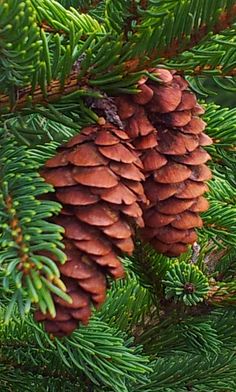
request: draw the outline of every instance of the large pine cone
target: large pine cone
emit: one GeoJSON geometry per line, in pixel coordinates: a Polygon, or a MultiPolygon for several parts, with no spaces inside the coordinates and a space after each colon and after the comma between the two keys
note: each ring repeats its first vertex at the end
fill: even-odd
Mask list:
{"type": "Polygon", "coordinates": [[[132,254],[134,247],[132,236],[132,225],[143,226],[142,211],[137,202],[146,200],[141,182],[144,178],[142,163],[134,149],[130,144],[126,133],[109,124],[88,127],[69,141],[53,158],[48,160],[41,174],[47,182],[53,185],[56,190],[54,196],[63,206],[61,214],[52,220],[65,228],[64,241],[67,260],[64,265],[58,265],[63,280],[72,299],[72,304],[67,303],[59,297],[54,296],[56,307],[56,316],[53,320],[48,314],[44,315],[40,311],[36,311],[36,320],[44,321],[46,330],[58,336],[69,334],[77,327],[78,322],[87,323],[91,313],[91,304],[97,306],[104,302],[106,294],[106,275],[108,274],[115,278],[122,277],[124,272],[118,256],[122,253],[132,254]]]}
{"type": "Polygon", "coordinates": [[[150,242],[158,252],[171,256],[177,256],[186,251],[188,246],[196,241],[197,237],[194,228],[201,227],[203,222],[198,213],[208,210],[208,202],[202,195],[208,188],[204,181],[211,179],[211,171],[205,164],[210,158],[209,154],[201,147],[211,144],[212,140],[203,132],[207,124],[198,116],[204,113],[203,108],[197,103],[195,95],[189,90],[187,81],[176,73],[161,69],[154,69],[153,74],[160,79],[160,82],[145,78],[139,82],[140,93],[134,96],[123,96],[115,99],[120,117],[123,121],[134,146],[140,151],[146,177],[144,186],[146,195],[150,202],[148,206],[144,206],[144,215],[145,227],[141,233],[143,239],[150,242]]]}

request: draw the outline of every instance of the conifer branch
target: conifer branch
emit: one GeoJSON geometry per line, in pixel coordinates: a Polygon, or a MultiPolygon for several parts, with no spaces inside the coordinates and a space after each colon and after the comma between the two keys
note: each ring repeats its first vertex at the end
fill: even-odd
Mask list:
{"type": "Polygon", "coordinates": [[[91,384],[107,386],[110,391],[120,392],[121,391],[127,391],[126,385],[130,382],[137,380],[141,385],[145,380],[145,376],[150,370],[147,356],[141,354],[141,346],[133,346],[133,340],[124,333],[120,333],[114,328],[103,322],[98,319],[93,319],[86,328],[81,328],[75,332],[71,337],[60,340],[56,338],[49,338],[44,332],[29,316],[24,321],[20,321],[16,318],[7,325],[2,325],[0,337],[1,346],[0,363],[12,364],[15,369],[19,369],[23,371],[33,370],[36,376],[44,376],[49,379],[52,375],[54,379],[58,376],[62,380],[74,381],[82,384],[85,388],[91,384]],[[76,378],[76,381],[71,374],[71,368],[76,378]]]}
{"type": "MultiPolygon", "coordinates": [[[[125,88],[130,85],[130,77],[133,81],[133,86],[137,79],[136,74],[150,67],[153,63],[176,56],[179,53],[190,49],[206,37],[210,29],[204,22],[198,29],[190,34],[190,38],[183,33],[181,39],[173,39],[171,44],[161,48],[156,47],[151,53],[146,53],[146,57],[135,54],[135,47],[139,48],[139,27],[137,27],[137,32],[134,32],[124,45],[120,36],[122,46],[117,47],[112,58],[110,55],[107,60],[108,65],[103,65],[100,72],[97,72],[96,63],[99,59],[101,51],[95,52],[93,58],[86,52],[81,51],[85,57],[84,63],[83,76],[79,75],[81,70],[75,71],[71,63],[71,72],[68,65],[68,56],[64,55],[61,64],[64,76],[56,74],[54,80],[50,81],[49,75],[47,81],[43,76],[39,84],[33,92],[30,86],[16,90],[14,99],[12,89],[10,98],[6,95],[0,95],[0,110],[9,112],[22,109],[29,103],[46,105],[47,103],[54,102],[62,97],[71,93],[81,88],[87,90],[89,85],[102,85],[106,92],[106,81],[104,76],[107,69],[111,75],[114,75],[108,83],[112,83],[112,78],[117,78],[117,83],[113,85],[118,89],[120,85],[125,88]],[[130,57],[121,61],[128,49],[130,52],[130,57]],[[79,87],[77,79],[81,78],[79,87]]],[[[222,11],[219,16],[216,23],[212,26],[211,30],[213,34],[229,28],[236,18],[236,4],[231,9],[222,11]]],[[[191,72],[192,75],[207,74],[214,72],[218,73],[222,76],[234,75],[236,71],[235,67],[230,70],[226,69],[226,74],[220,65],[214,67],[210,64],[205,65],[196,65],[191,72]]],[[[65,30],[59,28],[53,21],[47,20],[40,20],[42,31],[64,34],[69,32],[68,25],[65,30]]],[[[90,38],[85,39],[93,32],[89,26],[80,37],[82,43],[86,44],[90,38]]],[[[77,15],[79,23],[83,21],[82,15],[77,15]]],[[[99,38],[100,42],[107,37],[104,31],[102,33],[104,38],[99,38]]],[[[97,25],[97,21],[92,20],[94,30],[97,25]]],[[[52,71],[52,65],[48,65],[48,69],[52,71]]],[[[46,1],[45,6],[49,7],[49,3],[46,1]]],[[[70,48],[71,53],[76,48],[70,48]]],[[[107,48],[110,48],[107,40],[107,48]]],[[[144,2],[143,6],[148,5],[144,2]]],[[[61,50],[59,45],[58,50],[61,50]]]]}
{"type": "Polygon", "coordinates": [[[200,354],[196,354],[196,350],[192,349],[192,352],[172,352],[162,357],[158,357],[158,360],[153,363],[153,372],[149,380],[144,387],[136,384],[132,390],[132,392],[155,392],[165,390],[169,392],[181,391],[228,391],[234,391],[236,386],[235,372],[236,366],[236,360],[235,355],[232,351],[227,349],[221,350],[220,354],[216,355],[216,353],[200,354]]]}
{"type": "MultiPolygon", "coordinates": [[[[192,48],[197,45],[206,37],[209,32],[208,26],[204,23],[196,30],[192,32],[189,39],[183,44],[187,37],[184,34],[181,40],[177,40],[173,39],[173,40],[169,47],[161,52],[157,50],[157,51],[153,53],[150,57],[150,59],[160,58],[164,58],[166,59],[175,57],[179,54],[192,48]]],[[[227,10],[223,10],[219,15],[218,19],[211,29],[211,34],[219,34],[222,30],[229,29],[236,20],[236,5],[234,4],[231,8],[227,10]]]]}
{"type": "MultiPolygon", "coordinates": [[[[0,361],[2,366],[3,365],[4,365],[11,369],[13,369],[12,368],[21,370],[24,373],[31,373],[33,372],[36,377],[39,376],[45,377],[51,380],[55,378],[58,379],[58,378],[69,381],[74,384],[78,378],[71,373],[61,372],[59,370],[52,368],[51,372],[50,369],[45,367],[45,365],[39,366],[33,366],[32,363],[28,365],[21,363],[23,362],[20,363],[13,359],[8,358],[3,355],[1,355],[0,361]]],[[[1,344],[1,349],[8,351],[12,350],[16,350],[18,349],[23,347],[19,345],[16,346],[12,344],[4,344],[5,343],[1,344]]],[[[33,349],[32,345],[30,349],[33,349]]],[[[35,347],[36,350],[39,347],[35,347]]]]}
{"type": "Polygon", "coordinates": [[[3,202],[5,203],[5,212],[9,217],[9,227],[11,230],[12,235],[13,239],[17,245],[18,250],[17,248],[18,254],[17,255],[19,259],[18,269],[19,271],[23,271],[23,274],[28,274],[31,268],[34,268],[34,264],[31,261],[27,249],[28,251],[28,244],[25,242],[24,237],[24,233],[23,233],[21,225],[17,216],[16,211],[14,207],[14,201],[11,195],[9,194],[8,194],[3,202]]]}
{"type": "MultiPolygon", "coordinates": [[[[211,12],[205,10],[212,5],[209,1],[199,4],[192,3],[187,1],[180,4],[172,2],[168,5],[160,2],[159,7],[149,8],[146,13],[146,17],[137,28],[137,33],[133,35],[130,39],[136,46],[133,50],[133,58],[129,57],[131,68],[133,71],[137,69],[137,65],[140,66],[140,58],[146,53],[146,59],[143,63],[141,59],[142,66],[150,66],[152,62],[161,64],[166,60],[171,59],[182,53],[191,49],[200,43],[208,40],[210,36],[217,34],[222,31],[230,28],[236,20],[236,5],[231,2],[225,3],[221,10],[216,3],[212,4],[214,8],[211,12]],[[171,30],[166,26],[170,23],[177,24],[177,28],[171,30]],[[207,14],[212,18],[208,22],[207,14]],[[190,14],[194,21],[191,21],[190,14]],[[194,14],[197,13],[198,17],[194,14]],[[190,6],[191,12],[189,10],[190,6]]],[[[185,69],[188,67],[185,64],[185,69]]]]}
{"type": "Polygon", "coordinates": [[[208,296],[207,303],[211,305],[220,306],[224,306],[231,305],[236,306],[236,281],[224,282],[218,282],[213,280],[211,283],[211,287],[208,293],[208,296]]]}
{"type": "Polygon", "coordinates": [[[0,95],[0,110],[3,112],[13,112],[21,109],[27,106],[27,104],[34,105],[39,104],[46,105],[49,103],[54,102],[60,99],[63,95],[67,95],[79,89],[78,82],[78,72],[72,71],[70,75],[67,79],[63,88],[59,80],[54,80],[48,85],[46,94],[42,90],[39,85],[32,93],[32,87],[30,86],[17,90],[14,105],[11,104],[11,101],[8,95],[0,95]]]}
{"type": "Polygon", "coordinates": [[[82,6],[79,6],[79,10],[81,13],[85,13],[85,14],[87,13],[94,8],[96,8],[99,4],[100,2],[101,4],[102,0],[91,0],[88,2],[87,0],[85,5],[84,3],[82,6]]]}
{"type": "MultiPolygon", "coordinates": [[[[0,112],[5,113],[21,110],[28,106],[33,106],[38,104],[46,106],[50,103],[56,102],[65,96],[77,91],[81,91],[81,95],[89,95],[91,91],[91,88],[88,84],[88,79],[84,77],[82,81],[78,81],[79,72],[73,70],[66,80],[64,86],[61,86],[60,80],[54,80],[48,85],[46,95],[39,85],[32,93],[32,88],[30,86],[16,90],[15,104],[13,105],[9,96],[5,94],[0,94],[0,112]]],[[[192,76],[201,76],[207,78],[212,73],[223,80],[227,76],[236,77],[236,67],[226,72],[223,71],[221,65],[214,67],[210,65],[206,65],[204,66],[197,66],[189,72],[182,69],[175,68],[178,74],[183,75],[189,74],[192,76]]],[[[134,70],[136,66],[138,71],[139,68],[137,63],[134,59],[125,63],[125,68],[128,70],[134,70]]]]}
{"type": "MultiPolygon", "coordinates": [[[[0,225],[4,228],[0,250],[1,284],[3,293],[8,292],[9,305],[5,317],[8,321],[16,303],[22,308],[21,316],[28,311],[30,302],[38,303],[43,312],[47,310],[53,315],[55,311],[51,298],[50,291],[57,291],[58,295],[65,297],[66,287],[62,284],[57,266],[49,257],[45,257],[41,252],[47,250],[59,256],[60,262],[65,262],[65,256],[62,251],[61,236],[62,229],[54,224],[50,223],[45,219],[60,211],[60,204],[44,200],[39,201],[37,197],[54,189],[44,182],[37,172],[39,165],[33,163],[26,148],[18,146],[13,138],[6,139],[2,137],[0,152],[0,172],[1,176],[0,189],[0,225]],[[10,149],[8,142],[12,145],[10,149]]],[[[71,298],[66,293],[67,301],[71,298]]]]}
{"type": "MultiPolygon", "coordinates": [[[[55,295],[69,301],[65,287],[60,280],[60,268],[53,260],[65,261],[62,240],[62,228],[52,223],[51,217],[60,213],[61,206],[44,195],[54,190],[38,176],[39,167],[53,155],[57,146],[79,131],[82,127],[97,121],[104,109],[102,103],[114,95],[125,100],[122,94],[134,94],[142,89],[151,93],[157,114],[151,114],[151,102],[139,106],[140,95],[130,97],[135,111],[125,125],[125,130],[147,107],[147,120],[157,117],[154,127],[159,129],[159,119],[169,130],[163,135],[160,128],[156,157],[166,155],[168,163],[172,160],[172,151],[168,150],[168,133],[173,131],[174,139],[178,131],[171,121],[173,111],[188,120],[202,111],[196,101],[189,90],[180,93],[182,83],[173,86],[173,97],[167,93],[159,102],[178,99],[172,111],[158,110],[158,94],[161,90],[170,91],[151,69],[162,67],[173,69],[193,80],[192,90],[201,91],[198,80],[210,75],[222,90],[224,83],[236,92],[235,82],[225,76],[236,76],[236,4],[233,0],[8,0],[0,4],[0,78],[1,82],[0,109],[3,130],[0,126],[0,320],[6,319],[9,323],[0,322],[0,384],[4,392],[23,392],[32,390],[98,392],[210,391],[236,391],[236,311],[236,265],[235,261],[236,221],[235,192],[236,174],[236,110],[207,105],[204,119],[208,124],[205,132],[214,139],[214,144],[206,147],[212,157],[211,166],[215,177],[209,184],[210,209],[204,213],[204,228],[199,229],[199,242],[177,259],[166,257],[139,242],[134,255],[123,259],[127,272],[126,280],[113,283],[109,287],[106,305],[97,312],[86,327],[80,325],[70,336],[59,339],[49,334],[28,315],[31,303],[36,303],[43,313],[59,314],[55,295]],[[151,78],[143,87],[139,82],[141,77],[151,78]],[[33,151],[21,145],[38,146],[33,151]],[[158,83],[155,91],[148,87],[158,83]]],[[[174,166],[183,152],[183,167],[198,143],[205,145],[208,138],[203,133],[184,135],[189,129],[180,127],[182,141],[173,158],[174,166]],[[188,147],[181,152],[184,142],[188,147]]],[[[196,217],[196,205],[192,204],[185,224],[178,221],[183,213],[176,213],[170,225],[189,227],[188,217],[196,217]]],[[[182,194],[182,184],[171,200],[189,198],[196,199],[191,189],[182,194]]],[[[197,182],[196,166],[189,163],[192,175],[182,182],[184,186],[197,182]]],[[[65,207],[62,213],[76,213],[86,207],[65,207]]],[[[168,77],[184,82],[180,77],[167,71],[168,77]]],[[[90,282],[85,273],[83,280],[93,288],[98,284],[90,282]]],[[[127,165],[121,162],[113,165],[123,167],[127,176],[127,165]]],[[[82,184],[76,186],[77,190],[88,189],[82,184]]],[[[133,175],[124,182],[131,185],[133,175]]],[[[116,139],[113,146],[110,151],[117,150],[116,139]]],[[[96,147],[99,153],[108,147],[96,147]]],[[[88,141],[92,152],[95,143],[88,141]]],[[[177,178],[170,178],[167,187],[177,178]]],[[[86,269],[90,262],[85,256],[86,269]]],[[[149,135],[141,139],[149,142],[149,135]]],[[[63,150],[61,165],[65,163],[63,150]]],[[[110,118],[115,114],[112,108],[110,118]]]]}
{"type": "Polygon", "coordinates": [[[131,332],[134,336],[134,330],[136,331],[142,323],[150,317],[150,312],[153,313],[154,305],[151,296],[150,290],[144,287],[140,284],[139,280],[133,272],[128,269],[132,267],[129,259],[124,259],[123,262],[128,264],[126,274],[126,279],[113,282],[111,288],[108,293],[108,297],[106,301],[106,306],[102,307],[99,313],[99,318],[107,323],[111,326],[115,324],[117,328],[125,332],[131,332]]]}
{"type": "Polygon", "coordinates": [[[235,123],[236,113],[235,109],[222,108],[211,103],[207,108],[204,118],[208,125],[206,130],[209,136],[213,136],[215,143],[211,146],[207,148],[211,154],[213,161],[214,178],[209,183],[210,191],[208,195],[208,199],[210,203],[210,207],[208,211],[203,214],[204,228],[200,232],[209,237],[222,248],[231,246],[235,246],[235,232],[234,232],[236,212],[235,205],[235,148],[235,123]]]}
{"type": "Polygon", "coordinates": [[[200,76],[204,78],[207,78],[211,76],[215,76],[219,78],[230,77],[235,77],[236,75],[236,67],[233,68],[229,70],[224,71],[223,66],[219,64],[219,65],[214,66],[209,64],[207,65],[198,65],[192,69],[188,70],[178,69],[178,67],[175,67],[175,70],[178,74],[183,75],[200,76]]]}

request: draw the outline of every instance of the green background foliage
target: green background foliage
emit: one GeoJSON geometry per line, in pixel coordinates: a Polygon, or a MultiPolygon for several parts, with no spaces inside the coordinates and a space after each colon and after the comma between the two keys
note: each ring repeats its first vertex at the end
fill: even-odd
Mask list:
{"type": "Polygon", "coordinates": [[[104,0],[100,1],[9,0],[0,2],[0,264],[0,385],[3,392],[47,391],[118,392],[139,392],[236,391],[236,314],[235,310],[236,298],[236,199],[235,195],[236,173],[235,143],[236,133],[235,34],[236,22],[235,1],[231,0],[104,0]],[[39,171],[44,162],[55,153],[56,148],[87,125],[98,121],[96,105],[108,96],[137,93],[139,77],[146,76],[160,82],[149,69],[154,66],[175,69],[186,77],[206,109],[203,117],[207,124],[206,132],[213,138],[214,144],[207,148],[212,157],[211,166],[214,176],[209,185],[210,209],[203,215],[205,226],[199,231],[199,243],[178,259],[170,259],[137,242],[134,255],[123,259],[127,275],[125,280],[109,283],[108,299],[102,309],[96,310],[88,327],[81,327],[69,337],[60,340],[47,335],[41,326],[32,319],[32,311],[36,305],[53,313],[52,292],[68,300],[59,279],[57,265],[49,258],[40,258],[37,252],[45,248],[58,255],[63,264],[65,260],[61,244],[62,228],[47,222],[49,218],[60,211],[61,205],[47,200],[46,195],[54,190],[40,178],[39,171]],[[35,265],[26,280],[21,268],[23,254],[35,265]],[[183,287],[190,279],[200,287],[194,297],[183,292],[183,287]],[[19,243],[19,226],[23,236],[19,243]]]}

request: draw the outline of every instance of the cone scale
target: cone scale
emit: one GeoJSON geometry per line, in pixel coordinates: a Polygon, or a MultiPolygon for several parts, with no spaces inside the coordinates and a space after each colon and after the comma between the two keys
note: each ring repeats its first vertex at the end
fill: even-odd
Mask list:
{"type": "Polygon", "coordinates": [[[141,237],[148,242],[159,252],[169,256],[177,256],[187,251],[189,245],[193,244],[197,239],[195,228],[200,228],[203,224],[199,214],[208,209],[208,203],[203,195],[208,189],[205,182],[211,178],[211,172],[206,164],[210,157],[208,153],[204,150],[204,146],[211,144],[213,140],[204,133],[206,123],[199,117],[205,111],[197,102],[196,97],[190,90],[186,80],[174,72],[162,69],[153,69],[151,73],[158,78],[160,82],[144,77],[139,83],[140,94],[115,98],[118,113],[133,144],[138,152],[144,168],[145,178],[144,187],[146,196],[150,203],[143,205],[143,215],[145,226],[141,231],[141,237]]]}
{"type": "Polygon", "coordinates": [[[45,180],[54,186],[56,192],[51,196],[63,205],[60,215],[52,220],[64,228],[64,241],[67,260],[64,265],[58,264],[62,279],[72,300],[71,305],[55,295],[53,296],[57,313],[55,318],[38,310],[35,315],[37,320],[44,322],[46,330],[56,336],[68,335],[81,323],[86,324],[90,318],[92,306],[98,307],[105,301],[108,275],[116,279],[125,275],[119,256],[124,253],[129,254],[133,253],[134,245],[132,237],[134,225],[143,226],[142,213],[139,203],[146,203],[146,198],[141,183],[144,179],[142,163],[129,140],[128,134],[109,124],[88,127],[74,137],[64,146],[60,148],[55,156],[47,161],[41,173],[45,180]]]}

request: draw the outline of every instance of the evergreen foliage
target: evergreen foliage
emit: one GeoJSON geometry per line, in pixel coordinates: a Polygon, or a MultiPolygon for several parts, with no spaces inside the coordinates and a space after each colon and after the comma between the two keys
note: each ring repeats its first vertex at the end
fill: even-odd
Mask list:
{"type": "Polygon", "coordinates": [[[46,391],[117,392],[139,392],[236,391],[236,250],[236,160],[235,151],[236,109],[202,101],[206,111],[203,117],[207,124],[206,133],[214,139],[214,144],[206,148],[212,158],[210,165],[214,176],[209,183],[209,210],[203,214],[204,226],[199,232],[199,242],[177,259],[158,254],[148,245],[143,245],[137,235],[135,254],[122,260],[126,270],[126,279],[115,282],[108,282],[110,286],[106,302],[102,308],[97,310],[89,324],[78,329],[69,337],[59,339],[47,334],[31,315],[36,306],[54,316],[53,293],[68,302],[70,298],[62,281],[54,257],[61,263],[65,262],[62,240],[63,229],[49,220],[61,211],[61,204],[48,200],[54,189],[40,177],[39,172],[46,160],[54,155],[56,148],[76,134],[85,126],[99,122],[104,115],[117,121],[117,114],[107,97],[123,94],[136,94],[139,90],[138,82],[142,76],[161,82],[150,70],[154,66],[175,70],[185,76],[200,99],[206,99],[212,92],[207,77],[224,98],[224,92],[235,92],[236,28],[236,4],[234,0],[32,0],[0,0],[0,250],[0,389],[4,392],[46,391]],[[51,257],[39,253],[44,250],[50,251],[51,257]]]}

